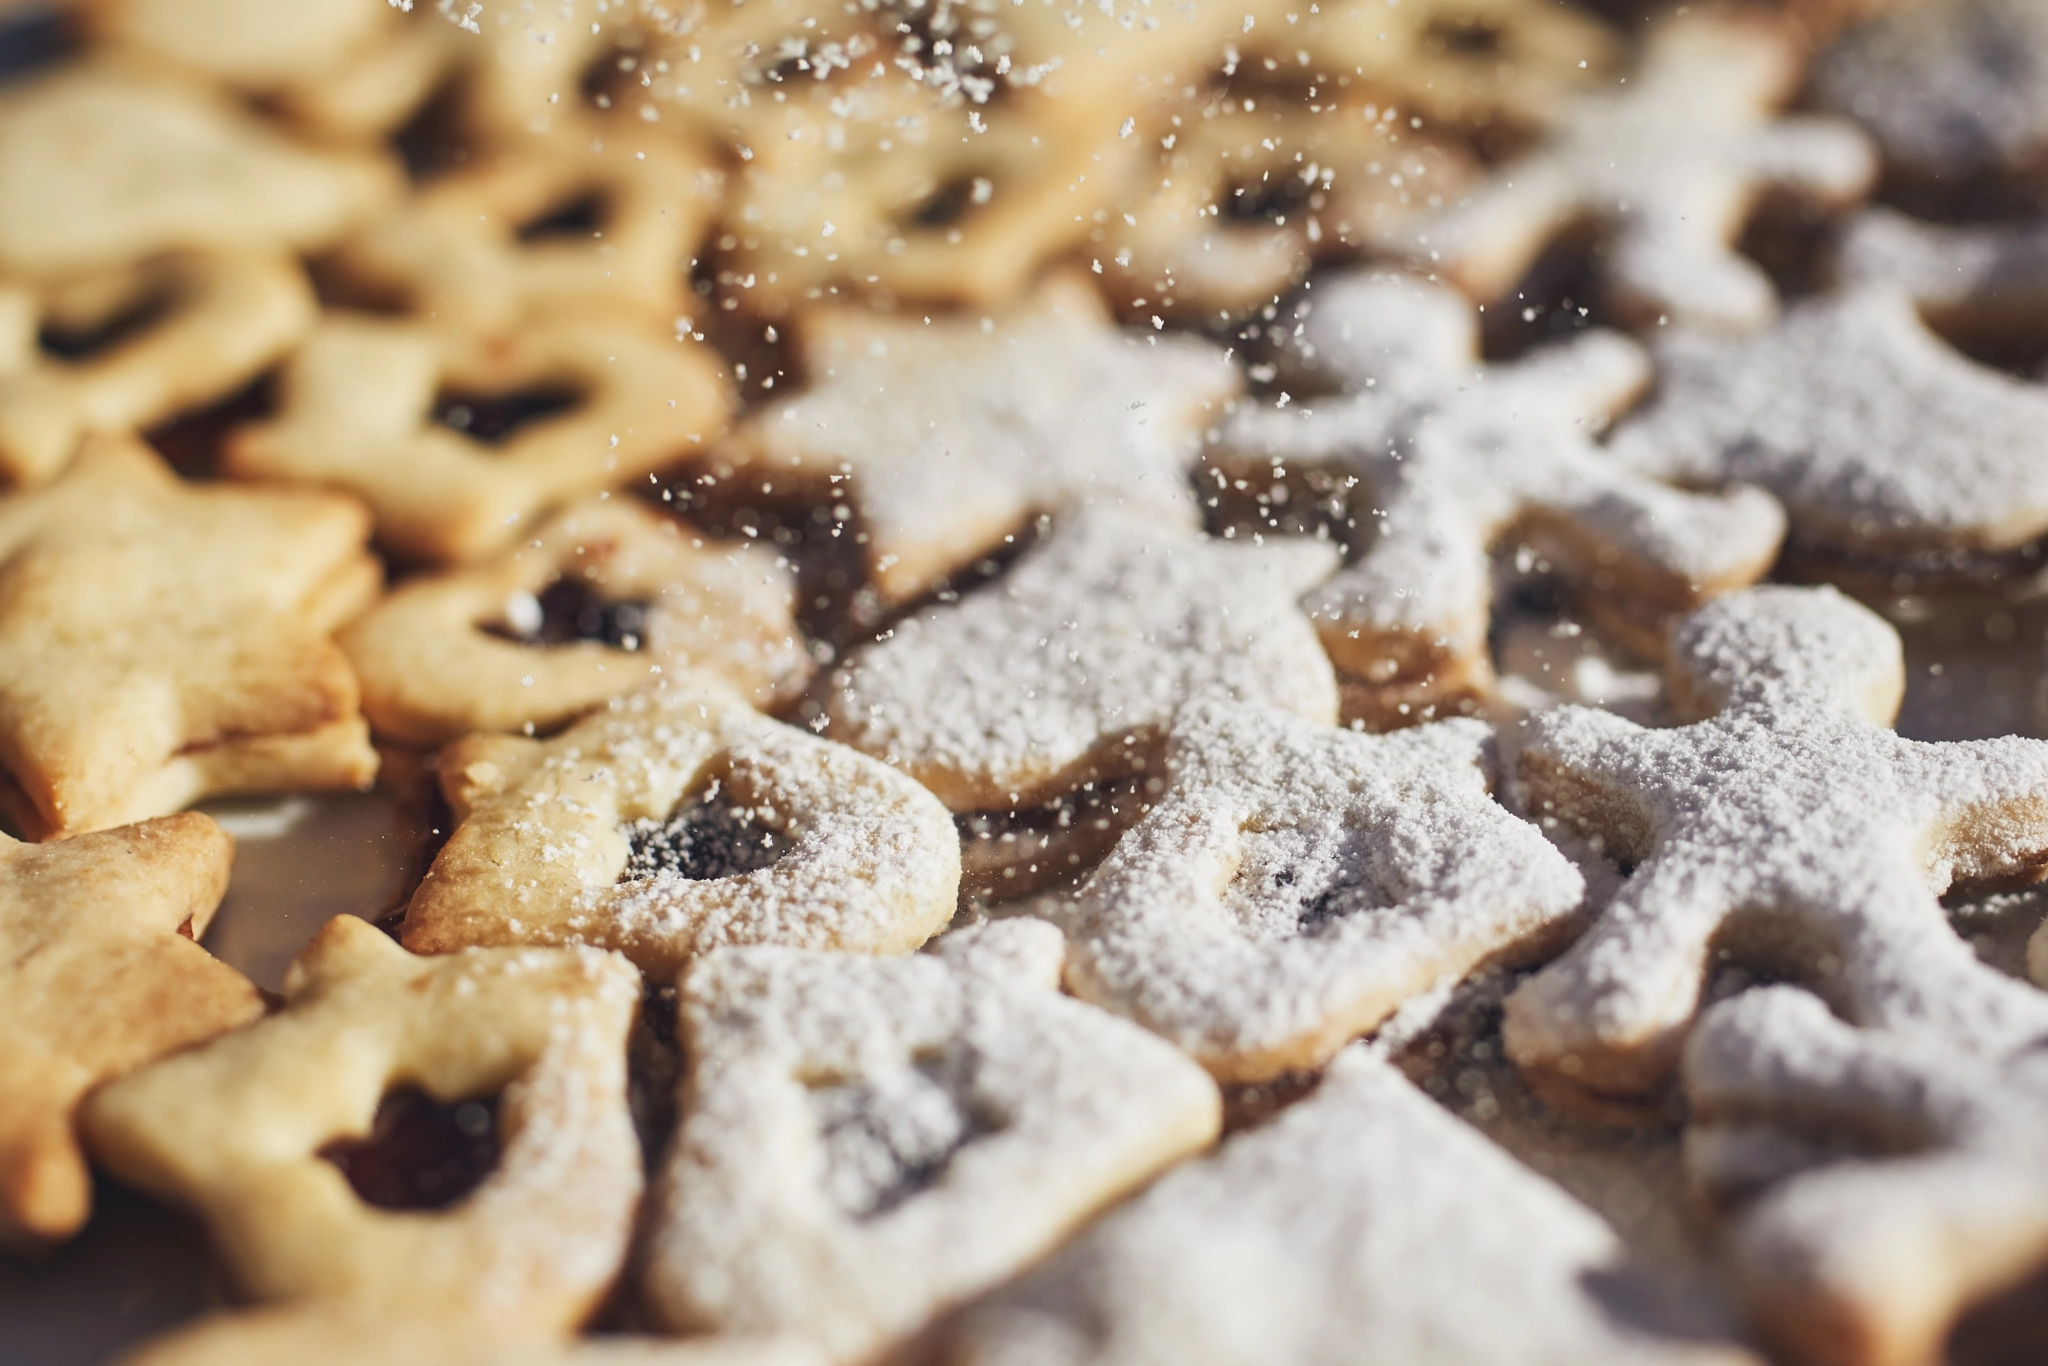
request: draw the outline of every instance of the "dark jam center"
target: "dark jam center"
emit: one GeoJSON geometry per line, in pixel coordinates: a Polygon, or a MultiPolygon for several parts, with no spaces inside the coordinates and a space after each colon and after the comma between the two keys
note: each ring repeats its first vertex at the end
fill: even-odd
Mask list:
{"type": "Polygon", "coordinates": [[[491,394],[449,390],[438,395],[432,410],[433,420],[484,444],[497,445],[507,442],[525,426],[573,409],[582,399],[580,391],[561,385],[539,385],[500,394],[491,394]]]}
{"type": "Polygon", "coordinates": [[[826,1195],[846,1214],[861,1221],[883,1215],[938,1183],[961,1150],[998,1127],[971,1103],[968,1070],[963,1059],[940,1056],[914,1059],[908,1067],[879,1076],[812,1087],[808,1097],[824,1155],[826,1195]]]}
{"type": "Polygon", "coordinates": [[[425,1210],[445,1208],[463,1199],[487,1177],[498,1161],[497,1097],[444,1103],[414,1088],[397,1088],[382,1099],[368,1137],[338,1140],[320,1149],[320,1155],[340,1169],[365,1204],[384,1209],[425,1210]]]}
{"type": "Polygon", "coordinates": [[[150,291],[101,317],[86,322],[67,320],[46,320],[38,333],[38,346],[47,354],[65,360],[82,360],[112,349],[142,334],[161,321],[170,311],[173,299],[168,291],[150,291]]]}
{"type": "Polygon", "coordinates": [[[621,882],[666,875],[693,880],[712,880],[740,875],[774,865],[790,847],[785,835],[771,827],[759,808],[738,807],[720,800],[715,793],[705,799],[687,803],[666,821],[644,820],[633,822],[626,829],[630,855],[621,882]]]}
{"type": "Polygon", "coordinates": [[[609,601],[599,596],[586,582],[564,578],[549,586],[535,598],[540,608],[539,626],[527,633],[515,628],[491,628],[494,633],[526,644],[555,645],[579,641],[597,641],[624,651],[637,651],[645,645],[649,605],[645,600],[609,601]]]}
{"type": "Polygon", "coordinates": [[[598,234],[604,225],[608,206],[602,192],[589,191],[562,202],[522,224],[516,234],[519,241],[529,243],[555,239],[588,239],[598,234]]]}

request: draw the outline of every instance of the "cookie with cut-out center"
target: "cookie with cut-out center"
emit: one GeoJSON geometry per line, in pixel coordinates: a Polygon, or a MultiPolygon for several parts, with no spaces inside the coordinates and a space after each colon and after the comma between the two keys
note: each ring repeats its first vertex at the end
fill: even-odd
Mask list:
{"type": "Polygon", "coordinates": [[[1692,1115],[1684,1143],[1693,1179],[1715,1197],[1746,1202],[1730,1235],[1736,1274],[1763,1329],[1800,1360],[1832,1366],[1911,1366],[1942,1360],[1951,1329],[1966,1310],[2025,1281],[2048,1262],[2048,1033],[2009,1055],[1970,1055],[1923,1039],[1845,1024],[1814,997],[1789,987],[1767,987],[1719,1004],[1705,1014],[1684,1052],[1684,1078],[1692,1115]]]}
{"type": "Polygon", "coordinates": [[[1766,275],[1731,246],[1765,191],[1793,193],[1821,208],[1843,207],[1863,197],[1877,174],[1876,157],[1863,135],[1845,121],[1817,116],[1779,116],[1777,110],[1799,82],[1802,55],[1789,30],[1764,18],[1700,10],[1665,19],[1650,33],[1640,69],[1613,91],[1578,96],[1562,111],[1548,138],[1523,158],[1508,163],[1463,201],[1401,227],[1383,242],[1486,303],[1504,299],[1546,247],[1584,219],[1598,220],[1610,237],[1599,266],[1615,307],[1631,316],[1720,332],[1747,332],[1768,325],[1778,310],[1776,291],[1766,275]]]}
{"type": "Polygon", "coordinates": [[[1526,810],[1598,840],[1631,874],[1579,942],[1508,997],[1504,1035],[1511,1058],[1562,1094],[1632,1104],[1655,1092],[1671,1071],[1713,963],[1732,960],[1814,985],[1854,1021],[1944,1041],[1966,1053],[1994,1055],[2048,1034],[2048,996],[1985,965],[1949,927],[1937,897],[1952,887],[2034,881],[2048,868],[2048,743],[2015,737],[1954,743],[1916,743],[1889,730],[1904,684],[1899,637],[1882,619],[1833,590],[1768,587],[1725,598],[1687,619],[1673,645],[1668,686],[1677,711],[1700,720],[1671,730],[1647,730],[1607,712],[1571,706],[1537,714],[1523,723],[1518,769],[1526,810]]]}
{"type": "Polygon", "coordinates": [[[728,691],[703,679],[682,679],[619,699],[548,741],[476,735],[443,751],[438,770],[458,824],[407,908],[402,939],[414,951],[439,952],[470,944],[587,943],[620,950],[650,973],[672,975],[696,955],[721,946],[765,943],[873,954],[907,953],[942,928],[955,910],[960,867],[958,839],[945,808],[909,778],[864,755],[759,715],[728,691]]]}
{"type": "Polygon", "coordinates": [[[364,713],[378,733],[414,745],[439,745],[474,731],[552,730],[585,710],[658,679],[697,670],[721,679],[763,709],[791,700],[811,677],[813,662],[794,619],[795,575],[776,555],[750,543],[708,543],[690,527],[623,494],[576,504],[545,523],[517,548],[481,565],[408,580],[340,635],[361,682],[364,713]]]}
{"type": "Polygon", "coordinates": [[[1535,830],[1492,801],[1483,762],[1489,729],[1465,718],[1372,737],[1262,707],[1202,703],[1176,715],[1166,753],[1167,787],[1083,885],[1066,922],[1073,942],[1066,977],[1075,993],[1161,1033],[1227,1082],[1257,1081],[1321,1065],[1349,1040],[1373,1029],[1406,999],[1462,977],[1480,962],[1557,939],[1582,900],[1583,879],[1535,830]]]}
{"type": "Polygon", "coordinates": [[[1655,647],[1670,616],[1760,577],[1776,557],[1784,522],[1770,498],[1751,488],[1698,494],[1659,483],[1607,457],[1593,438],[1649,381],[1649,361],[1639,346],[1616,333],[1593,331],[1511,363],[1480,364],[1474,310],[1453,292],[1403,276],[1374,273],[1327,279],[1308,296],[1303,349],[1317,367],[1343,384],[1344,394],[1299,405],[1240,411],[1222,428],[1219,441],[1226,463],[1329,467],[1362,481],[1353,503],[1365,525],[1355,561],[1304,599],[1332,659],[1343,672],[1372,686],[1353,706],[1374,721],[1397,724],[1417,707],[1488,694],[1493,678],[1487,645],[1493,590],[1487,552],[1512,533],[1540,539],[1569,579],[1590,589],[1609,617],[1655,647]]]}
{"type": "Polygon", "coordinates": [[[1012,809],[1046,801],[1094,777],[1123,775],[1141,763],[1179,705],[1207,695],[1262,702],[1320,721],[1334,721],[1338,697],[1330,666],[1294,599],[1336,567],[1337,551],[1323,542],[1279,537],[1233,543],[1097,506],[1073,511],[1001,578],[964,597],[899,622],[884,638],[857,651],[834,676],[827,711],[832,736],[906,771],[957,811],[1012,809]]]}
{"type": "Polygon", "coordinates": [[[1186,479],[1204,428],[1241,387],[1241,377],[1218,348],[1182,337],[1127,337],[1108,324],[1098,297],[1080,283],[1062,279],[1042,289],[1029,308],[997,320],[894,318],[853,309],[814,311],[799,323],[809,391],[759,410],[718,452],[721,463],[761,479],[838,487],[862,523],[869,574],[885,605],[907,604],[948,575],[1003,545],[1031,516],[1089,502],[1143,509],[1168,522],[1193,526],[1197,511],[1186,479]]]}
{"type": "Polygon", "coordinates": [[[73,1112],[90,1087],[167,1053],[243,1024],[263,1013],[261,997],[243,976],[196,946],[227,887],[233,842],[208,817],[190,813],[40,845],[21,844],[0,835],[0,1029],[8,1043],[0,1055],[0,1244],[32,1245],[69,1236],[86,1221],[91,1181],[73,1133],[73,1112]]]}
{"type": "Polygon", "coordinates": [[[109,58],[69,65],[8,88],[0,97],[0,272],[34,280],[126,266],[154,253],[175,250],[234,252],[321,249],[398,196],[402,177],[389,157],[365,151],[317,148],[292,142],[226,97],[205,86],[138,63],[109,58]]]}
{"type": "Polygon", "coordinates": [[[366,786],[376,771],[351,669],[330,635],[380,591],[380,566],[365,550],[369,522],[358,503],[322,492],[184,484],[132,437],[94,436],[58,480],[0,502],[0,802],[21,831],[37,838],[98,829],[173,811],[205,796],[242,792],[366,786]]]}
{"type": "Polygon", "coordinates": [[[86,431],[122,431],[139,428],[230,394],[282,354],[314,325],[317,305],[301,270],[289,259],[257,255],[200,255],[160,257],[135,267],[38,288],[0,285],[0,481],[36,484],[63,469],[86,431]]]}
{"type": "Polygon", "coordinates": [[[692,1069],[680,1103],[684,1117],[661,1182],[648,1243],[647,1290],[660,1316],[676,1330],[792,1334],[817,1342],[835,1361],[866,1361],[939,1313],[1038,1260],[1076,1226],[1157,1171],[1213,1141],[1222,1110],[1215,1086],[1194,1064],[1142,1030],[1058,994],[1060,932],[1042,921],[995,922],[940,939],[934,952],[883,960],[779,948],[726,950],[697,963],[683,982],[680,1033],[692,1069]]]}
{"type": "Polygon", "coordinates": [[[1657,342],[1658,389],[1653,401],[1617,431],[1610,447],[1619,461],[1689,484],[1741,480],[1769,490],[1788,511],[1790,550],[1824,574],[1873,573],[1921,580],[1994,576],[2048,531],[2048,462],[2040,458],[2048,432],[2048,391],[1969,360],[1927,329],[1904,287],[1874,283],[1800,303],[1773,330],[1737,340],[1674,331],[1657,342]]]}
{"type": "Polygon", "coordinates": [[[1597,1215],[1434,1103],[1390,1065],[1359,1046],[1339,1056],[1313,1093],[1258,1128],[1232,1136],[1216,1154],[1170,1173],[1092,1227],[1038,1271],[977,1304],[946,1332],[940,1359],[952,1366],[1252,1366],[1312,1366],[1341,1361],[1425,1363],[1511,1362],[1558,1366],[1595,1362],[1648,1366],[1755,1366],[1756,1358],[1724,1339],[1661,1329],[1654,1282],[1630,1263],[1618,1237],[1597,1215]]]}
{"type": "Polygon", "coordinates": [[[81,1119],[93,1156],[126,1182],[196,1211],[241,1289],[254,1301],[344,1300],[394,1313],[481,1315],[508,1329],[562,1330],[579,1324],[600,1302],[624,1261],[642,1183],[641,1155],[626,1100],[626,1037],[639,1003],[639,976],[622,958],[587,949],[476,949],[428,959],[410,955],[369,923],[344,914],[327,923],[287,974],[284,1010],[252,1027],[130,1075],[94,1094],[81,1119]],[[444,1130],[429,1122],[437,1106],[455,1108],[444,1130]]]}
{"type": "Polygon", "coordinates": [[[330,313],[283,370],[277,416],[233,431],[225,446],[223,465],[232,476],[323,484],[348,490],[371,504],[380,542],[404,557],[442,563],[473,561],[510,543],[538,516],[580,496],[640,478],[688,454],[722,428],[731,399],[720,361],[708,347],[670,337],[642,319],[596,312],[533,322],[505,335],[472,334],[412,323],[330,313]]]}

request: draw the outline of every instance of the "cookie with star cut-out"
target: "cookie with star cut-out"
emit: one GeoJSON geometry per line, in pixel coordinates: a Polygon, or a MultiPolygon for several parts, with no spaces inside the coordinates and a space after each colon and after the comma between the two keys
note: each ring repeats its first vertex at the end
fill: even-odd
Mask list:
{"type": "Polygon", "coordinates": [[[330,634],[377,596],[381,569],[366,549],[368,518],[357,502],[322,491],[184,484],[133,437],[94,436],[58,480],[0,502],[0,802],[20,831],[38,838],[103,828],[173,811],[211,794],[367,787],[378,766],[359,712],[356,679],[330,634]]]}
{"type": "Polygon", "coordinates": [[[1219,464],[1277,477],[1289,467],[1312,465],[1353,477],[1363,486],[1351,497],[1358,544],[1352,563],[1302,600],[1340,672],[1364,685],[1346,699],[1354,716],[1385,726],[1490,694],[1493,674],[1487,643],[1493,591],[1488,552],[1517,535],[1536,541],[1606,619],[1654,651],[1670,618],[1762,576],[1776,557],[1785,521],[1769,497],[1749,487],[1702,494],[1662,483],[1608,457],[1595,438],[1650,380],[1649,357],[1626,336],[1595,330],[1508,363],[1480,363],[1477,319],[1470,304],[1443,287],[1398,274],[1361,273],[1324,280],[1304,298],[1303,356],[1344,391],[1279,408],[1241,409],[1220,429],[1219,464]]]}
{"type": "Polygon", "coordinates": [[[1852,1026],[1831,1014],[1821,1000],[1791,987],[1773,986],[1743,993],[1707,1011],[1684,1053],[1684,1079],[1691,1115],[1685,1136],[1685,1158],[1696,1186],[1736,1210],[1729,1241],[1736,1278],[1765,1334],[1797,1359],[1827,1366],[1905,1366],[1942,1360],[1952,1327],[1970,1308],[2021,1284],[2048,1264],[2048,1036],[2004,1055],[1972,1055],[1914,1036],[1852,1026]]]}
{"type": "Polygon", "coordinates": [[[1614,308],[1632,318],[1725,333],[1744,333],[1768,325],[1778,312],[1777,292],[1765,273],[1732,246],[1765,192],[1794,195],[1819,210],[1846,208],[1862,198],[1877,177],[1877,159],[1866,138],[1845,119],[1777,113],[1800,81],[1803,53],[1790,28],[1760,15],[1701,10],[1664,19],[1651,31],[1637,72],[1613,90],[1580,95],[1562,110],[1548,136],[1526,155],[1508,163],[1464,199],[1394,230],[1381,243],[1489,305],[1507,297],[1544,250],[1585,219],[1597,221],[1608,237],[1598,265],[1614,308]]]}
{"type": "Polygon", "coordinates": [[[1673,642],[1668,684],[1675,709],[1693,724],[1649,730],[1607,712],[1568,705],[1523,721],[1517,764],[1524,810],[1594,840],[1629,876],[1578,943],[1507,997],[1504,1035],[1510,1058],[1554,1095],[1625,1109],[1649,1103],[1668,1078],[1697,1013],[1709,968],[1728,961],[1811,986],[1853,1022],[1934,1040],[1970,1056],[1996,1056],[2048,1036],[2048,995],[1988,967],[1950,928],[1938,898],[1951,889],[2031,883],[2048,870],[2048,742],[2017,737],[1941,744],[1906,740],[1889,729],[1904,688],[1900,640],[1888,623],[1831,588],[1763,587],[1720,600],[1688,619],[1673,642]]]}
{"type": "Polygon", "coordinates": [[[1126,336],[1109,324],[1098,296],[1079,281],[1061,278],[1042,288],[1027,308],[1000,318],[897,319],[862,310],[817,310],[798,323],[808,391],[757,411],[708,462],[715,475],[833,489],[858,516],[869,574],[885,606],[908,604],[950,574],[999,548],[1034,516],[1092,502],[1140,511],[1173,525],[1195,526],[1198,512],[1187,478],[1206,427],[1240,389],[1243,380],[1219,348],[1190,338],[1126,336]]]}
{"type": "Polygon", "coordinates": [[[1042,922],[1020,918],[954,931],[928,953],[885,959],[780,948],[736,948],[702,959],[683,980],[679,1016],[690,1073],[678,1105],[684,1117],[657,1191],[648,1235],[646,1289],[659,1316],[675,1330],[790,1335],[814,1341],[835,1361],[869,1361],[942,1312],[1037,1261],[1097,1211],[1215,1138],[1222,1113],[1217,1089],[1201,1069],[1159,1038],[1059,993],[1060,931],[1042,922]]]}
{"type": "Polygon", "coordinates": [[[233,842],[209,817],[190,812],[36,846],[0,837],[0,1030],[8,1044],[0,1054],[0,1246],[32,1247],[66,1238],[85,1223],[92,1186],[73,1129],[73,1112],[91,1087],[164,1055],[246,1023],[264,1013],[261,996],[242,975],[197,947],[227,887],[233,842]]]}

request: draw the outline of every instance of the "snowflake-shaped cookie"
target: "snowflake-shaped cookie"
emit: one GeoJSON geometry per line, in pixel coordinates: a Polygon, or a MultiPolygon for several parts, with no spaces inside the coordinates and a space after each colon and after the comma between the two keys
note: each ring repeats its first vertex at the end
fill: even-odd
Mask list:
{"type": "Polygon", "coordinates": [[[1334,721],[1338,703],[1335,677],[1295,599],[1336,567],[1336,551],[1323,542],[1277,537],[1237,544],[1121,512],[1090,506],[1067,515],[1003,577],[956,602],[941,604],[899,623],[885,638],[858,651],[834,677],[828,707],[831,736],[904,770],[959,812],[1033,806],[1097,777],[1122,775],[1140,767],[1177,707],[1205,695],[1264,702],[1322,722],[1334,721]]]}
{"type": "Polygon", "coordinates": [[[1191,526],[1197,513],[1187,477],[1204,429],[1242,382],[1220,350],[1183,338],[1124,337],[1105,320],[1100,300],[1085,285],[1060,280],[1042,290],[1030,310],[998,320],[909,320],[856,310],[814,311],[800,322],[809,392],[769,406],[740,429],[722,457],[763,478],[827,486],[848,481],[847,500],[859,516],[870,574],[885,604],[907,604],[942,578],[998,547],[1034,515],[1094,501],[1145,509],[1168,521],[1191,526]]]}
{"type": "Polygon", "coordinates": [[[1723,1199],[1762,1194],[1742,1214],[1732,1236],[1736,1273],[1763,1328],[1800,1358],[1837,1366],[1892,1366],[1941,1360],[1949,1331],[1965,1309],[2024,1281],[2048,1260],[2048,1034],[2021,1051],[1988,1057],[1840,1021],[1815,997],[1786,986],[1742,993],[1706,1012],[1685,1051],[1684,1076],[1692,1117],[1686,1136],[1686,1158],[1697,1183],[1723,1199]]]}
{"type": "Polygon", "coordinates": [[[945,1309],[1032,1264],[1096,1211],[1216,1137],[1221,1108],[1215,1086],[1192,1062],[1140,1029],[1059,994],[1060,932],[1042,922],[1017,919],[962,931],[938,941],[935,953],[885,959],[777,948],[726,950],[699,962],[685,978],[680,1006],[682,1042],[691,1070],[680,1101],[684,1118],[658,1190],[648,1246],[648,1292],[659,1314],[676,1330],[791,1334],[817,1341],[835,1361],[867,1360],[945,1309]]]}
{"type": "Polygon", "coordinates": [[[1726,332],[1745,332],[1768,324],[1777,312],[1776,292],[1766,275],[1732,248],[1755,202],[1768,190],[1791,191],[1822,206],[1841,206],[1861,198],[1876,176],[1876,156],[1854,125],[1828,117],[1779,117],[1775,112],[1801,78],[1800,50],[1790,30],[1755,14],[1733,16],[1702,9],[1663,20],[1650,34],[1639,71],[1614,92],[1580,96],[1565,108],[1547,140],[1442,213],[1399,226],[1385,241],[1487,303],[1506,297],[1544,248],[1588,216],[1601,221],[1611,238],[1602,265],[1616,307],[1634,317],[1726,332]]]}
{"type": "Polygon", "coordinates": [[[1647,730],[1607,712],[1570,706],[1526,720],[1518,769],[1527,811],[1594,837],[1631,875],[1581,940],[1507,999],[1505,1037],[1511,1057],[1541,1080],[1626,1104],[1655,1091],[1673,1066],[1713,963],[1733,959],[1815,984],[1853,1020],[1942,1040],[1969,1053],[1995,1055],[2048,1034],[2048,996],[1986,967],[1949,927],[1936,897],[1951,887],[2032,879],[2048,866],[2048,742],[2018,738],[1949,743],[1910,742],[1887,729],[1903,690],[1900,642],[1887,623],[1832,589],[1766,587],[1721,600],[1687,620],[1674,643],[1669,688],[1681,713],[1707,718],[1673,730],[1647,730]]]}
{"type": "Polygon", "coordinates": [[[1592,438],[1649,381],[1649,361],[1637,344],[1618,334],[1594,331],[1511,364],[1480,365],[1474,310],[1452,291],[1397,275],[1361,274],[1326,282],[1313,291],[1303,337],[1315,364],[1345,385],[1345,395],[1296,407],[1240,412],[1223,430],[1220,443],[1231,459],[1331,466],[1365,484],[1355,510],[1372,512],[1358,559],[1304,600],[1339,670],[1383,689],[1397,706],[1485,693],[1492,683],[1486,643],[1493,592],[1487,551],[1510,531],[1523,530],[1548,542],[1561,569],[1650,623],[1760,577],[1776,555],[1783,519],[1767,496],[1743,488],[1712,496],[1669,487],[1606,458],[1592,438]]]}

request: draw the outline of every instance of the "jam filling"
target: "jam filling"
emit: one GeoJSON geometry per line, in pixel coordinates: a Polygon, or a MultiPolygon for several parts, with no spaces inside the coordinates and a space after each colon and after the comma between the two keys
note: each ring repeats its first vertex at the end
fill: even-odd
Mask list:
{"type": "Polygon", "coordinates": [[[434,1210],[454,1205],[474,1190],[494,1170],[499,1154],[497,1096],[444,1103],[413,1087],[398,1087],[384,1095],[367,1137],[336,1140],[322,1148],[319,1155],[341,1170],[358,1196],[372,1207],[397,1210],[434,1210]]]}

